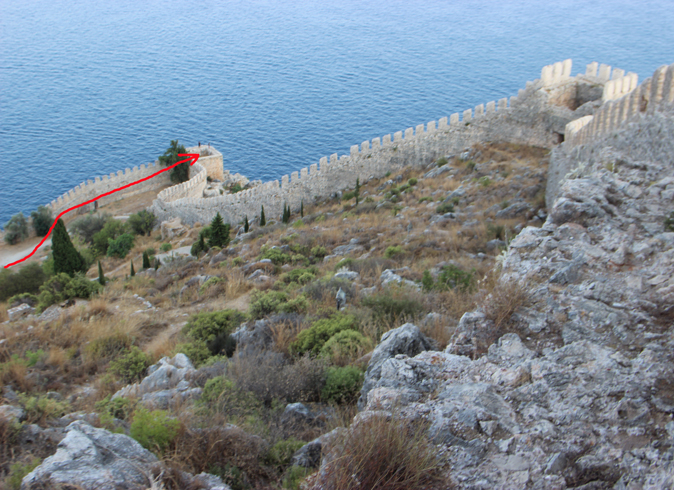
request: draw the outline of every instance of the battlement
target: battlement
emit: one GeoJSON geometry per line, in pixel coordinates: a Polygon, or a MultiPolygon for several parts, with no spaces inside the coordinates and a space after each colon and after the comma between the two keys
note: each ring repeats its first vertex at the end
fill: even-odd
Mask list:
{"type": "Polygon", "coordinates": [[[566,126],[566,148],[584,144],[615,130],[620,126],[641,113],[655,110],[660,105],[674,103],[674,64],[668,66],[664,65],[656,69],[652,77],[647,79],[640,85],[636,86],[636,75],[613,79],[604,86],[603,106],[593,115],[589,115],[570,122],[566,126]]]}

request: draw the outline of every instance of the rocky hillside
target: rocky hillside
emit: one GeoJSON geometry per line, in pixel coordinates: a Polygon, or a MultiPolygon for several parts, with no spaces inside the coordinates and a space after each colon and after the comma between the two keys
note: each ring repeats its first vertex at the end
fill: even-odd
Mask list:
{"type": "Polygon", "coordinates": [[[674,195],[674,111],[667,109],[643,116],[608,137],[569,151],[563,144],[552,150],[505,143],[484,143],[441,157],[423,169],[411,167],[326,201],[306,206],[303,216],[269,217],[266,226],[236,224],[231,231],[232,243],[184,257],[180,253],[202,238],[208,249],[209,227],[168,222],[130,251],[140,273],[125,278],[128,261],[104,261],[105,270],[115,269],[108,283],[88,301],[75,298],[45,307],[48,298],[77,296],[81,284],[48,280],[38,298],[16,297],[3,306],[0,328],[0,477],[7,488],[134,489],[360,488],[647,489],[674,488],[674,405],[672,312],[674,223],[671,206],[674,195]],[[550,162],[573,168],[548,211],[545,207],[546,171],[550,162]],[[143,269],[139,258],[149,248],[164,248],[159,266],[143,269]]]}

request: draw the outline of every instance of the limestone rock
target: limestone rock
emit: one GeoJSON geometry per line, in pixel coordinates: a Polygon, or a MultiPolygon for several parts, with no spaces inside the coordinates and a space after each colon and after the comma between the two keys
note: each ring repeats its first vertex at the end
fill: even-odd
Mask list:
{"type": "Polygon", "coordinates": [[[0,405],[0,418],[3,418],[11,422],[20,422],[24,417],[25,413],[22,408],[9,405],[0,405]]]}
{"type": "Polygon", "coordinates": [[[24,303],[14,308],[11,308],[7,310],[9,321],[15,321],[20,319],[31,314],[35,314],[35,309],[29,305],[24,303]]]}
{"type": "Polygon", "coordinates": [[[144,488],[150,485],[149,474],[149,465],[157,462],[157,458],[133,439],[123,434],[113,434],[103,429],[97,429],[81,421],[75,421],[66,428],[67,434],[59,444],[56,454],[48,458],[23,479],[20,489],[27,490],[35,486],[65,484],[78,485],[87,490],[111,490],[144,488]]]}
{"type": "Polygon", "coordinates": [[[358,407],[362,410],[366,406],[368,393],[375,385],[381,376],[382,368],[385,361],[400,354],[408,356],[413,356],[421,352],[432,348],[431,342],[420,331],[417,326],[410,323],[406,323],[400,327],[386,332],[382,337],[381,341],[374,350],[366,371],[363,385],[358,403],[358,407]]]}
{"type": "Polygon", "coordinates": [[[178,217],[162,222],[160,226],[162,239],[163,240],[170,240],[176,237],[184,235],[187,231],[186,227],[182,225],[180,217],[178,217]]]}

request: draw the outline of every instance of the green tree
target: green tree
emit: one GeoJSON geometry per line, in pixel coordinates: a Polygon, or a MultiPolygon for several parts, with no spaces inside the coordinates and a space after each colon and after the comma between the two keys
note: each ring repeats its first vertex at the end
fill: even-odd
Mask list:
{"type": "Polygon", "coordinates": [[[191,255],[198,257],[201,252],[204,252],[208,250],[208,248],[205,242],[203,233],[199,235],[199,240],[193,244],[190,250],[191,255]]]}
{"type": "Polygon", "coordinates": [[[101,286],[105,286],[106,280],[103,271],[102,266],[99,259],[98,264],[98,281],[101,286]]]}
{"type": "MultiPolygon", "coordinates": [[[[179,140],[172,140],[171,145],[159,159],[160,163],[167,167],[176,163],[182,159],[178,154],[185,154],[186,150],[184,146],[179,144],[179,140]]],[[[190,168],[189,161],[187,161],[173,168],[171,172],[171,181],[175,183],[181,183],[189,180],[189,172],[190,168]]]]}
{"type": "Polygon", "coordinates": [[[356,199],[356,205],[360,204],[359,203],[360,188],[359,177],[357,177],[356,186],[355,185],[354,195],[356,199]]]}
{"type": "Polygon", "coordinates": [[[261,209],[260,222],[260,226],[262,227],[266,225],[266,220],[264,211],[264,207],[262,204],[261,209]]]}
{"type": "Polygon", "coordinates": [[[86,272],[86,264],[85,260],[82,256],[75,248],[71,241],[63,221],[60,218],[57,222],[53,232],[52,242],[52,246],[54,261],[54,274],[65,273],[71,276],[78,272],[86,272]]]}
{"type": "Polygon", "coordinates": [[[301,202],[300,213],[302,219],[304,216],[304,212],[303,199],[301,202]]]}
{"type": "Polygon", "coordinates": [[[34,211],[31,213],[32,223],[36,233],[39,236],[43,236],[47,235],[52,224],[52,214],[51,209],[45,206],[38,206],[37,211],[34,211]]]}
{"type": "Polygon", "coordinates": [[[230,242],[230,227],[229,223],[225,224],[219,212],[218,212],[211,222],[210,229],[211,227],[211,233],[208,244],[209,248],[216,246],[224,249],[230,242]]]}
{"type": "Polygon", "coordinates": [[[144,251],[143,254],[143,260],[142,264],[143,269],[148,269],[151,267],[148,253],[146,252],[148,251],[144,251]]]}
{"type": "Polygon", "coordinates": [[[247,233],[249,232],[249,222],[247,216],[245,216],[244,225],[244,232],[247,233]]]}
{"type": "Polygon", "coordinates": [[[28,237],[28,225],[25,217],[22,212],[21,212],[13,216],[4,226],[5,234],[4,239],[8,244],[13,245],[22,241],[28,237]]]}
{"type": "Polygon", "coordinates": [[[282,218],[282,222],[284,223],[288,223],[290,216],[290,212],[289,208],[287,204],[284,204],[282,218]]]}
{"type": "Polygon", "coordinates": [[[130,277],[134,277],[135,275],[135,273],[133,261],[132,259],[130,262],[130,277]]]}
{"type": "Polygon", "coordinates": [[[133,214],[128,218],[127,222],[134,234],[139,235],[150,235],[157,221],[157,217],[153,213],[146,210],[143,210],[138,213],[133,214]]]}
{"type": "Polygon", "coordinates": [[[134,236],[130,234],[126,233],[121,235],[114,239],[108,239],[108,246],[107,250],[106,255],[110,257],[125,258],[126,256],[134,246],[134,236]]]}

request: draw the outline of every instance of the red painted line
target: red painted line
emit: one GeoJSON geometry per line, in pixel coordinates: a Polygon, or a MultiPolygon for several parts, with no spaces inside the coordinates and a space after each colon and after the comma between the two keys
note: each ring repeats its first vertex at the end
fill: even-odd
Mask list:
{"type": "Polygon", "coordinates": [[[73,210],[93,202],[101,198],[148,180],[162,173],[167,171],[180,164],[191,160],[190,166],[197,162],[200,156],[199,154],[178,154],[178,156],[187,156],[188,158],[180,161],[147,177],[115,189],[97,196],[87,201],[67,209],[60,213],[55,219],[48,232],[39,244],[34,248],[32,252],[25,257],[19,260],[4,266],[5,269],[20,263],[26,260],[36,253],[39,248],[47,239],[51,234],[58,220],[65,214],[73,210]]]}

